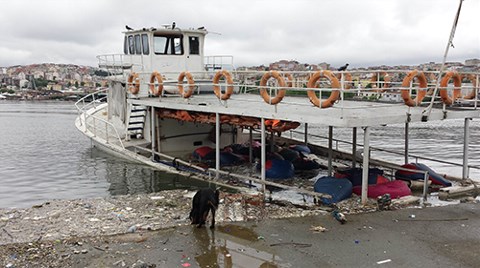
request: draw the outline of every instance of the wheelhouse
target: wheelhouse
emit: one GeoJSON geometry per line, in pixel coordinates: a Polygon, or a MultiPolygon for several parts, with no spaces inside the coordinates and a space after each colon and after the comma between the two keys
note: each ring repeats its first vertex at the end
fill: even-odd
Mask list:
{"type": "Polygon", "coordinates": [[[153,28],[134,30],[129,30],[124,33],[124,63],[128,63],[132,65],[132,71],[139,72],[150,70],[162,70],[162,73],[168,78],[176,78],[179,72],[184,71],[197,72],[204,71],[204,38],[207,33],[206,29],[193,29],[183,30],[174,28],[171,26],[165,26],[161,29],[153,28]]]}

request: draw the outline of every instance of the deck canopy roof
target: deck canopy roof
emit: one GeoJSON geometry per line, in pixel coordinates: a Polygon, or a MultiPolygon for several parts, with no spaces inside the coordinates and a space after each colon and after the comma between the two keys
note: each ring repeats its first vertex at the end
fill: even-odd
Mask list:
{"type": "MultiPolygon", "coordinates": [[[[409,107],[401,103],[384,103],[364,101],[339,101],[330,108],[319,108],[310,103],[307,97],[296,97],[288,96],[280,103],[276,105],[266,104],[258,94],[234,94],[226,101],[221,101],[213,94],[197,94],[187,99],[178,96],[149,97],[134,99],[129,99],[129,103],[152,107],[201,112],[244,116],[291,121],[337,127],[359,127],[374,126],[422,121],[422,113],[427,107],[409,107]]],[[[440,106],[432,109],[428,121],[436,120],[466,118],[480,118],[480,110],[469,107],[442,110],[440,106]]]]}

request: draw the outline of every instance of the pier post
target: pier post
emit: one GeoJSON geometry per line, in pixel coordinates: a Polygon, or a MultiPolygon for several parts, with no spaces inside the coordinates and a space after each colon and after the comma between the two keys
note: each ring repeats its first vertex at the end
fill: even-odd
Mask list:
{"type": "Polygon", "coordinates": [[[365,127],[364,130],[364,143],[363,160],[362,181],[362,187],[361,202],[363,206],[367,203],[368,195],[368,183],[369,163],[369,141],[370,131],[369,127],[365,127]]]}
{"type": "Polygon", "coordinates": [[[471,118],[465,118],[464,125],[464,139],[463,158],[463,166],[462,179],[467,179],[469,176],[469,169],[468,165],[469,153],[469,149],[468,151],[470,136],[470,131],[469,126],[471,118]]]}

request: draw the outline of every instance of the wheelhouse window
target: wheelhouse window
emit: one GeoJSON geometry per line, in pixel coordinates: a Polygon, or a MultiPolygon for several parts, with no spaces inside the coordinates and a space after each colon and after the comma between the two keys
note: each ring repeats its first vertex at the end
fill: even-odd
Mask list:
{"type": "Polygon", "coordinates": [[[135,36],[135,54],[140,55],[142,52],[141,38],[139,34],[138,34],[136,35],[135,36]]]}
{"type": "Polygon", "coordinates": [[[128,54],[128,38],[129,37],[125,36],[124,41],[124,54],[128,54]]]}
{"type": "Polygon", "coordinates": [[[154,53],[156,54],[179,55],[183,55],[184,53],[183,42],[183,36],[181,35],[155,35],[154,38],[154,53]]]}
{"type": "Polygon", "coordinates": [[[151,52],[150,51],[148,39],[148,35],[146,34],[138,34],[134,35],[131,35],[125,36],[124,43],[124,54],[128,54],[133,55],[135,54],[140,55],[142,54],[147,55],[151,52]]]}
{"type": "Polygon", "coordinates": [[[128,36],[128,42],[129,50],[129,54],[134,54],[134,39],[133,35],[129,35],[131,36],[128,36]]]}
{"type": "Polygon", "coordinates": [[[199,37],[194,36],[190,36],[189,39],[190,56],[191,55],[199,55],[199,37]]]}
{"type": "Polygon", "coordinates": [[[148,55],[149,54],[149,50],[148,35],[146,34],[142,34],[142,43],[143,53],[144,55],[148,55]]]}

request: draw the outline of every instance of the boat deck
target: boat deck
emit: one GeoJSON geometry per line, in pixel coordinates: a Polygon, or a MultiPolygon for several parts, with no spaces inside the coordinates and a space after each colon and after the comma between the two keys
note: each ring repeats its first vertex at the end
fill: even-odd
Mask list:
{"type": "MultiPolygon", "coordinates": [[[[307,96],[287,96],[278,105],[271,105],[263,101],[261,96],[254,94],[234,94],[226,101],[221,101],[213,94],[197,94],[187,99],[179,96],[170,95],[159,97],[148,97],[129,99],[130,103],[144,106],[191,111],[256,117],[260,118],[293,121],[304,123],[313,123],[326,126],[341,127],[362,127],[411,122],[422,122],[422,114],[427,106],[415,107],[409,107],[402,103],[386,103],[352,100],[340,100],[331,107],[327,108],[320,108],[311,104],[307,96]]],[[[480,110],[469,107],[448,108],[444,111],[441,107],[432,109],[428,120],[456,119],[461,118],[480,118],[480,110]]]]}

